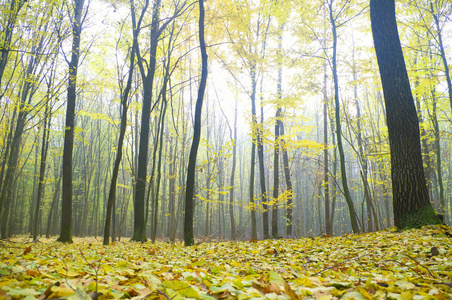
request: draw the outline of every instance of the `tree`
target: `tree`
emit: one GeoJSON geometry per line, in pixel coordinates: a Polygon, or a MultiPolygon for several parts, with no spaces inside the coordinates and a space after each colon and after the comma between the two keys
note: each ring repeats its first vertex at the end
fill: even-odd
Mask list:
{"type": "MultiPolygon", "coordinates": [[[[9,216],[13,200],[14,189],[15,183],[20,172],[19,163],[22,150],[23,137],[29,125],[29,120],[33,115],[34,111],[40,111],[41,105],[37,102],[33,101],[38,90],[44,78],[48,73],[48,63],[56,56],[51,54],[53,50],[59,46],[58,42],[52,43],[52,35],[47,32],[52,30],[50,18],[53,9],[53,5],[49,3],[43,3],[43,10],[35,13],[34,15],[36,22],[27,24],[35,30],[30,30],[30,34],[20,40],[20,46],[29,50],[16,56],[16,61],[21,60],[22,64],[16,64],[12,69],[20,69],[19,65],[23,66],[18,92],[18,101],[14,106],[14,110],[12,119],[10,123],[6,150],[3,156],[4,161],[0,177],[4,178],[1,184],[0,203],[0,212],[2,216],[1,229],[1,234],[4,239],[8,235],[7,231],[10,221],[9,216]]],[[[35,211],[31,207],[30,212],[35,211]]],[[[10,89],[14,91],[13,85],[10,89]]],[[[30,221],[30,226],[34,223],[30,221]]],[[[9,81],[13,80],[12,76],[9,81]]],[[[8,95],[10,98],[13,94],[8,95]]],[[[5,86],[9,86],[8,82],[5,86]]]]}
{"type": "Polygon", "coordinates": [[[444,74],[447,84],[449,103],[452,111],[452,82],[450,72],[450,68],[447,60],[445,43],[443,42],[444,29],[447,23],[450,22],[450,15],[452,12],[452,5],[449,1],[439,0],[428,0],[424,1],[414,1],[409,3],[415,6],[418,11],[422,21],[421,23],[426,30],[434,45],[443,64],[444,70],[444,74]]]}
{"type": "MultiPolygon", "coordinates": [[[[137,40],[143,16],[141,14],[138,24],[138,26],[133,28],[133,43],[130,52],[130,61],[127,82],[125,88],[122,90],[122,80],[119,80],[120,88],[122,92],[121,95],[121,116],[120,131],[115,161],[110,185],[110,189],[107,202],[106,216],[104,230],[103,245],[109,245],[110,230],[110,226],[112,215],[112,211],[116,196],[116,190],[118,174],[123,152],[123,146],[127,123],[128,100],[131,89],[135,63],[135,54],[137,45],[136,40],[137,40]]],[[[134,6],[133,0],[131,2],[131,14],[132,18],[135,18],[135,6],[134,6]]]]}
{"type": "Polygon", "coordinates": [[[324,73],[323,88],[323,123],[324,129],[323,127],[324,147],[324,167],[323,171],[324,175],[324,183],[325,217],[325,232],[328,236],[333,234],[332,219],[330,215],[330,205],[329,182],[328,155],[328,105],[327,88],[327,84],[326,61],[323,68],[324,73]]]}
{"type": "Polygon", "coordinates": [[[430,12],[434,19],[436,27],[435,29],[437,34],[436,36],[432,34],[437,45],[437,48],[439,48],[441,58],[443,63],[446,80],[448,88],[449,101],[452,111],[452,83],[449,66],[447,60],[444,43],[443,42],[442,31],[443,27],[441,25],[440,18],[441,16],[439,12],[442,11],[444,17],[445,16],[445,20],[450,21],[450,15],[449,15],[452,11],[452,5],[446,1],[434,1],[430,0],[430,12]],[[443,5],[445,7],[440,7],[443,5]]]}
{"type": "MultiPolygon", "coordinates": [[[[147,239],[145,229],[145,200],[146,182],[147,166],[149,139],[151,104],[156,63],[157,43],[161,32],[159,26],[160,22],[159,17],[159,13],[162,0],[158,0],[153,3],[153,8],[150,35],[150,42],[149,61],[145,69],[138,45],[138,41],[134,39],[136,46],[137,59],[143,83],[143,102],[141,120],[141,125],[139,141],[138,163],[137,167],[136,186],[134,200],[134,232],[131,240],[145,242],[147,239]]],[[[148,7],[150,1],[146,0],[140,15],[144,15],[148,7]]],[[[133,28],[138,28],[138,24],[134,23],[135,18],[132,18],[133,28]]]]}
{"type": "Polygon", "coordinates": [[[194,131],[192,145],[190,150],[189,161],[187,172],[186,186],[185,203],[184,228],[184,240],[185,246],[190,246],[194,245],[193,228],[194,204],[193,199],[194,195],[195,173],[196,161],[201,132],[201,123],[202,107],[207,80],[208,70],[208,58],[204,34],[204,23],[205,13],[203,0],[199,0],[199,38],[202,63],[201,76],[195,110],[194,125],[194,131]]]}
{"type": "Polygon", "coordinates": [[[401,229],[408,228],[417,228],[427,224],[441,224],[441,219],[433,209],[430,202],[424,173],[420,143],[419,124],[415,107],[397,28],[395,12],[395,0],[370,0],[370,11],[372,32],[384,95],[391,156],[391,171],[393,191],[393,201],[394,225],[401,229]]]}
{"type": "Polygon", "coordinates": [[[350,219],[353,232],[355,233],[359,233],[359,228],[357,220],[356,213],[350,193],[348,185],[345,164],[345,157],[342,142],[342,135],[340,113],[339,92],[339,88],[337,66],[337,28],[344,24],[336,24],[339,17],[344,11],[343,9],[349,0],[346,3],[336,15],[333,9],[333,4],[334,0],[328,0],[328,6],[333,38],[333,52],[331,65],[333,74],[334,88],[335,116],[337,145],[339,154],[340,162],[341,175],[343,190],[346,202],[348,206],[350,219]]]}
{"type": "MultiPolygon", "coordinates": [[[[181,4],[176,7],[173,16],[169,17],[160,27],[160,11],[162,7],[161,0],[156,0],[153,5],[152,19],[150,33],[150,50],[145,52],[149,54],[149,62],[142,57],[140,48],[137,40],[135,40],[137,61],[143,83],[143,102],[139,142],[138,165],[134,204],[134,232],[131,240],[143,242],[147,240],[146,236],[145,227],[146,220],[145,215],[146,208],[145,203],[146,187],[147,165],[149,146],[150,118],[150,113],[156,105],[151,108],[153,97],[153,91],[156,68],[158,43],[159,43],[161,34],[174,18],[176,18],[185,6],[185,3],[181,4]]],[[[142,8],[141,15],[145,15],[150,0],[146,0],[144,7],[142,8]]],[[[138,28],[134,18],[132,18],[133,28],[138,28]]]]}
{"type": "Polygon", "coordinates": [[[250,74],[251,80],[252,92],[250,96],[251,101],[252,119],[251,123],[252,125],[252,144],[251,148],[250,169],[249,197],[249,204],[251,211],[251,238],[255,240],[257,239],[256,205],[254,195],[255,171],[256,152],[257,136],[257,121],[255,100],[256,92],[256,77],[255,62],[251,66],[250,74]]]}
{"type": "Polygon", "coordinates": [[[69,76],[68,80],[66,118],[63,157],[63,171],[62,200],[61,231],[58,241],[65,243],[72,243],[72,194],[73,190],[72,173],[72,158],[74,143],[75,119],[75,107],[77,95],[76,93],[77,85],[77,74],[79,65],[82,25],[87,13],[88,7],[82,19],[84,0],[75,0],[75,7],[73,12],[72,27],[72,43],[71,60],[68,64],[68,70],[69,76]]]}
{"type": "MultiPolygon", "coordinates": [[[[40,211],[40,207],[43,193],[44,193],[45,176],[47,156],[49,144],[49,140],[51,120],[52,115],[50,102],[51,98],[51,91],[53,80],[52,75],[48,84],[48,92],[46,96],[45,110],[44,115],[44,122],[42,126],[43,133],[42,134],[41,152],[41,156],[38,188],[36,198],[36,202],[33,220],[33,228],[32,230],[33,240],[36,241],[38,237],[38,222],[40,211]]],[[[52,66],[52,74],[55,72],[52,66]]]]}
{"type": "Polygon", "coordinates": [[[282,50],[282,39],[283,29],[284,25],[280,25],[279,28],[281,32],[278,33],[278,48],[277,52],[279,60],[278,63],[277,91],[275,122],[274,132],[275,136],[274,151],[274,158],[273,177],[274,181],[273,194],[272,221],[272,238],[278,238],[278,203],[279,181],[279,153],[281,146],[281,131],[283,131],[281,127],[282,121],[281,122],[282,115],[281,103],[282,93],[282,64],[281,60],[282,50]]]}
{"type": "MultiPolygon", "coordinates": [[[[8,60],[8,56],[10,51],[12,39],[19,13],[22,8],[27,1],[25,0],[12,0],[10,3],[9,9],[0,10],[1,15],[3,20],[1,22],[2,31],[0,35],[0,83],[2,83],[3,76],[8,60]]],[[[3,93],[0,89],[0,100],[3,96],[3,93]]],[[[2,89],[4,88],[2,85],[2,89]]]]}

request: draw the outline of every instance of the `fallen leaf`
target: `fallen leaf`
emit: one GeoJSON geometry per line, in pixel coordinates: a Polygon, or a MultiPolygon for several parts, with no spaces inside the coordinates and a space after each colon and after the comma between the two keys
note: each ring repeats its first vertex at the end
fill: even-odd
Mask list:
{"type": "Polygon", "coordinates": [[[36,270],[32,270],[28,269],[27,271],[26,269],[26,274],[30,276],[35,277],[39,275],[39,272],[36,270]]]}
{"type": "Polygon", "coordinates": [[[53,286],[50,290],[51,290],[51,294],[48,297],[49,299],[66,297],[75,293],[75,291],[69,288],[53,286]]]}
{"type": "Polygon", "coordinates": [[[26,255],[31,252],[32,247],[30,246],[28,247],[24,250],[23,255],[26,255]]]}
{"type": "Polygon", "coordinates": [[[296,294],[296,293],[291,287],[288,283],[285,283],[284,285],[284,289],[286,293],[290,298],[290,299],[295,300],[300,300],[303,298],[296,294]]]}

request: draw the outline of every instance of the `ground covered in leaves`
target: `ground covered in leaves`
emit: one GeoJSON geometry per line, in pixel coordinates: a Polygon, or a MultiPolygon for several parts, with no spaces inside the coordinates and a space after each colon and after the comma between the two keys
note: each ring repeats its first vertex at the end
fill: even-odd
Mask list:
{"type": "Polygon", "coordinates": [[[98,239],[77,239],[70,245],[42,239],[36,243],[29,243],[24,238],[0,242],[0,299],[40,299],[55,298],[78,299],[106,299],[121,298],[144,299],[180,299],[184,298],[205,299],[412,299],[452,299],[452,228],[430,226],[422,229],[397,232],[392,229],[374,233],[336,237],[324,237],[241,242],[204,243],[191,247],[185,247],[179,243],[174,244],[159,242],[155,244],[123,242],[104,247],[98,239]]]}

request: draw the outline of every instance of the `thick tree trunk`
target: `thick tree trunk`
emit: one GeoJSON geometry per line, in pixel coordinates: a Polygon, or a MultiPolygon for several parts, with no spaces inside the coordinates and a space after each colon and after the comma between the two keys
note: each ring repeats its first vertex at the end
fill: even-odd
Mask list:
{"type": "Polygon", "coordinates": [[[73,39],[72,43],[71,60],[69,64],[69,74],[67,94],[67,99],[66,118],[64,144],[63,155],[63,168],[62,201],[61,230],[58,241],[65,243],[72,243],[72,161],[74,137],[75,121],[76,94],[77,74],[79,62],[82,25],[81,23],[84,0],[75,0],[74,17],[72,27],[73,39]]]}
{"type": "MultiPolygon", "coordinates": [[[[161,0],[154,1],[150,37],[150,47],[149,62],[147,66],[147,75],[142,64],[142,59],[138,54],[137,57],[144,86],[143,96],[143,100],[140,135],[139,142],[138,164],[136,188],[134,203],[134,227],[133,236],[131,240],[136,241],[145,242],[147,239],[146,235],[145,218],[146,207],[145,203],[146,187],[146,182],[148,159],[150,120],[151,105],[153,96],[153,87],[156,64],[156,59],[158,39],[160,34],[159,21],[159,12],[161,5],[161,0]]],[[[146,5],[143,9],[143,14],[147,7],[148,1],[146,1],[146,5]]]]}
{"type": "Polygon", "coordinates": [[[202,68],[201,77],[196,104],[195,113],[194,133],[189,158],[189,163],[187,171],[186,191],[185,200],[184,231],[184,242],[186,246],[190,246],[194,245],[193,227],[194,205],[194,195],[195,173],[196,161],[201,132],[201,125],[202,107],[207,80],[208,70],[208,58],[206,49],[206,45],[204,37],[204,16],[205,18],[204,4],[204,0],[199,0],[199,37],[202,62],[202,68]]]}
{"type": "Polygon", "coordinates": [[[429,198],[424,173],[420,143],[419,124],[414,103],[397,28],[395,13],[395,0],[370,0],[370,10],[372,31],[384,94],[389,138],[391,154],[391,171],[393,191],[393,201],[394,225],[401,229],[406,228],[420,227],[427,224],[440,224],[441,220],[432,208],[429,198]]]}

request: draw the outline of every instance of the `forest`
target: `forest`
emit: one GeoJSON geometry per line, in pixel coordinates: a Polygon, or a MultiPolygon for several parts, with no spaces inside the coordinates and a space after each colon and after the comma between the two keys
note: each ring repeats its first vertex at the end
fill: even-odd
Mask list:
{"type": "Polygon", "coordinates": [[[10,0],[0,3],[0,230],[2,239],[26,235],[36,241],[43,237],[70,243],[74,237],[103,237],[104,245],[120,240],[184,242],[189,245],[199,242],[232,240],[253,241],[269,239],[329,236],[380,231],[389,228],[419,228],[427,224],[452,224],[452,88],[450,70],[452,43],[452,3],[446,0],[402,0],[395,3],[395,35],[382,29],[390,18],[383,14],[385,6],[394,7],[394,1],[377,1],[373,18],[371,1],[336,0],[314,1],[273,0],[184,1],[180,0],[42,0],[10,0]],[[415,217],[405,217],[410,211],[423,212],[415,217]],[[406,102],[387,100],[394,95],[406,102]]]}

